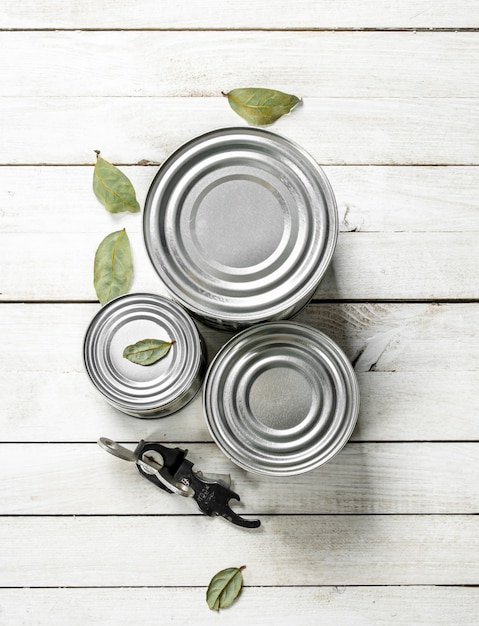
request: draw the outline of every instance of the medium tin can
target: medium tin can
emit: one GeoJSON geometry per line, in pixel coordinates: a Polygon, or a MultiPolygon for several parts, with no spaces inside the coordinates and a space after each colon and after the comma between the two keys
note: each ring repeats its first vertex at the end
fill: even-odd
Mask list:
{"type": "Polygon", "coordinates": [[[300,474],[317,468],[337,454],[350,438],[357,420],[359,405],[359,390],[353,368],[344,354],[332,340],[316,329],[291,321],[264,323],[245,330],[235,336],[217,353],[206,374],[203,399],[207,423],[213,439],[229,459],[246,470],[264,475],[285,476],[300,474]]]}
{"type": "Polygon", "coordinates": [[[147,418],[164,417],[180,409],[192,399],[201,387],[206,366],[204,344],[194,322],[186,311],[171,299],[149,294],[130,294],[112,300],[97,313],[89,325],[84,341],[84,364],[91,381],[109,403],[124,413],[137,417],[147,418]],[[174,343],[165,357],[153,364],[144,366],[133,363],[123,357],[123,351],[126,347],[144,339],[158,339],[174,343]]]}
{"type": "Polygon", "coordinates": [[[311,299],[332,258],[338,235],[338,215],[333,191],[323,171],[308,153],[293,142],[274,133],[260,129],[240,127],[216,130],[195,138],[178,149],[163,163],[153,181],[146,199],[143,224],[145,244],[152,263],[173,298],[203,322],[220,328],[237,329],[266,321],[288,318],[295,314],[311,299]]]}

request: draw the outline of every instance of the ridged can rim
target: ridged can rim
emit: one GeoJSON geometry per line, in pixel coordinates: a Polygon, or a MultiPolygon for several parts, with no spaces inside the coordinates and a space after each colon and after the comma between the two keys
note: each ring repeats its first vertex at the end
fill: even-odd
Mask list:
{"type": "Polygon", "coordinates": [[[242,331],[227,342],[214,358],[206,373],[203,394],[203,404],[207,425],[212,437],[223,452],[230,460],[247,471],[270,476],[292,476],[316,469],[334,457],[345,445],[353,432],[359,412],[359,388],[353,368],[343,351],[328,336],[316,329],[297,322],[281,321],[261,324],[242,331]]]}
{"type": "Polygon", "coordinates": [[[152,182],[146,198],[143,220],[144,242],[153,266],[173,298],[201,320],[214,325],[238,328],[270,320],[287,318],[294,314],[312,297],[332,259],[338,236],[339,222],[333,190],[325,173],[309,153],[293,141],[268,130],[244,127],[229,127],[207,132],[183,144],[164,161],[152,182]]]}
{"type": "Polygon", "coordinates": [[[204,344],[197,328],[190,315],[179,305],[171,299],[154,294],[138,293],[124,295],[114,299],[103,306],[92,319],[85,334],[83,348],[83,357],[85,369],[91,382],[107,401],[121,411],[137,417],[154,417],[167,415],[177,410],[193,397],[201,386],[205,368],[204,344]],[[152,365],[144,366],[133,363],[123,357],[123,348],[143,339],[157,339],[174,342],[166,356],[152,365]]]}

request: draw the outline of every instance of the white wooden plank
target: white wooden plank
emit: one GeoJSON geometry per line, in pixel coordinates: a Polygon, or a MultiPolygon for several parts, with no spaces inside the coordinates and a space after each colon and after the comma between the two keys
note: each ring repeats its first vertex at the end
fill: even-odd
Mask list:
{"type": "MultiPolygon", "coordinates": [[[[57,233],[65,235],[92,232],[109,232],[116,227],[126,227],[129,232],[140,232],[142,228],[142,217],[136,214],[127,213],[116,215],[108,213],[94,196],[92,187],[93,175],[93,166],[80,166],[76,167],[62,166],[51,167],[47,166],[5,166],[0,168],[0,205],[3,233],[57,233]]],[[[143,208],[147,191],[159,167],[131,166],[122,166],[121,169],[130,179],[135,188],[137,198],[143,208]]],[[[461,204],[467,212],[465,205],[471,205],[467,198],[461,204]]],[[[460,173],[465,168],[455,168],[460,173]]],[[[104,158],[109,159],[105,151],[104,158]]]]}
{"type": "MultiPolygon", "coordinates": [[[[337,202],[341,231],[382,232],[404,231],[409,232],[477,232],[479,228],[479,179],[477,167],[425,166],[410,167],[392,166],[325,166],[324,170],[333,187],[337,202]]],[[[107,232],[117,224],[126,226],[129,232],[140,232],[142,225],[139,215],[126,214],[115,217],[103,210],[92,193],[93,166],[23,166],[5,166],[0,169],[0,202],[3,233],[62,233],[107,232]]],[[[143,206],[147,191],[159,166],[121,166],[123,170],[133,183],[139,202],[143,206]]]]}
{"type": "MultiPolygon", "coordinates": [[[[319,623],[332,624],[339,626],[382,626],[386,623],[398,626],[450,626],[455,623],[464,626],[476,626],[479,607],[479,593],[477,588],[459,587],[404,586],[398,587],[289,587],[281,588],[253,587],[245,585],[240,598],[227,614],[228,625],[239,626],[250,623],[256,626],[289,625],[294,621],[302,626],[315,626],[319,623]]],[[[24,626],[82,626],[95,623],[110,626],[126,623],[147,623],[160,616],[163,623],[171,622],[209,626],[213,617],[205,602],[206,586],[191,588],[174,588],[32,589],[0,589],[0,614],[5,624],[20,624],[24,626]]],[[[247,580],[249,572],[247,568],[243,574],[247,580]]]]}
{"type": "Polygon", "coordinates": [[[319,299],[432,299],[476,298],[479,292],[476,278],[479,268],[479,260],[474,258],[474,251],[477,247],[477,233],[386,233],[382,234],[356,233],[341,233],[333,259],[315,295],[319,299]]]}
{"type": "MultiPolygon", "coordinates": [[[[0,306],[0,319],[4,332],[2,337],[5,349],[0,352],[0,368],[6,372],[21,372],[25,371],[36,372],[83,372],[82,348],[84,336],[88,325],[93,317],[100,309],[100,304],[51,304],[39,305],[14,304],[0,306]]],[[[230,334],[223,333],[200,325],[211,358],[230,334]]]]}
{"type": "MultiPolygon", "coordinates": [[[[201,394],[180,412],[161,420],[137,420],[115,410],[94,390],[83,372],[42,371],[0,372],[0,385],[2,398],[1,437],[2,442],[55,442],[72,441],[93,442],[102,434],[119,441],[138,441],[143,438],[164,441],[210,441],[210,436],[204,419],[201,394]]],[[[479,440],[479,421],[477,417],[476,393],[479,386],[479,372],[373,372],[358,373],[361,398],[359,419],[352,437],[352,441],[430,441],[479,440]]]]}
{"type": "MultiPolygon", "coordinates": [[[[403,372],[372,372],[358,373],[361,398],[360,417],[352,439],[377,441],[384,440],[479,440],[479,425],[477,405],[475,395],[479,385],[479,376],[476,372],[454,371],[427,373],[403,372]]],[[[449,363],[445,355],[443,366],[447,367],[449,363]]]]}
{"type": "MultiPolygon", "coordinates": [[[[479,308],[477,304],[326,304],[310,304],[296,319],[328,334],[356,364],[356,371],[397,372],[466,372],[479,370],[479,337],[477,331],[479,319],[479,308]]],[[[0,354],[0,371],[5,372],[83,372],[82,353],[83,338],[90,320],[101,306],[93,304],[5,304],[0,307],[3,336],[0,354]]],[[[229,335],[202,326],[211,357],[229,335]]]]}
{"type": "Polygon", "coordinates": [[[477,231],[479,223],[479,178],[474,167],[403,167],[399,166],[391,167],[343,167],[326,166],[324,169],[332,185],[336,197],[341,222],[340,227],[342,231],[410,231],[421,232],[477,231]]]}
{"type": "MultiPolygon", "coordinates": [[[[52,234],[31,235],[25,234],[0,236],[0,247],[4,249],[0,255],[2,295],[3,300],[97,300],[93,284],[93,262],[96,249],[108,232],[117,231],[124,227],[126,220],[119,222],[121,218],[112,220],[111,227],[102,234],[52,234]],[[22,272],[18,272],[18,267],[22,267],[22,272]]],[[[140,233],[131,233],[127,230],[132,250],[134,276],[130,290],[166,294],[165,289],[149,261],[140,233]]]]}
{"type": "Polygon", "coordinates": [[[141,517],[10,517],[2,519],[0,533],[3,549],[0,555],[0,586],[151,586],[206,585],[217,570],[236,565],[247,565],[246,585],[288,585],[477,584],[479,577],[479,516],[335,516],[274,516],[262,518],[262,527],[256,530],[239,528],[220,519],[211,519],[203,516],[141,517]]]}
{"type": "Polygon", "coordinates": [[[21,4],[7,3],[0,10],[0,28],[215,28],[408,28],[433,27],[444,28],[479,27],[479,10],[475,0],[462,0],[452,3],[445,3],[439,0],[406,0],[402,2],[385,4],[379,0],[365,0],[359,5],[353,0],[336,1],[332,0],[299,0],[293,5],[283,0],[275,0],[262,4],[249,0],[245,0],[232,6],[227,0],[219,0],[212,5],[196,0],[190,0],[182,4],[158,2],[154,0],[143,0],[137,3],[108,0],[85,0],[80,7],[74,0],[51,0],[47,3],[39,3],[34,0],[25,0],[21,4]]]}
{"type": "Polygon", "coordinates": [[[420,33],[406,32],[250,32],[147,32],[49,31],[45,32],[0,32],[0,73],[2,77],[0,96],[23,96],[217,96],[236,87],[255,85],[272,87],[304,97],[458,97],[477,97],[479,93],[479,78],[474,69],[479,53],[479,36],[473,32],[420,33]]]}
{"type": "Polygon", "coordinates": [[[299,319],[323,331],[339,344],[355,365],[356,371],[373,371],[394,372],[398,370],[412,372],[437,371],[456,372],[477,370],[479,361],[476,357],[478,347],[476,308],[474,304],[437,305],[419,304],[404,305],[370,304],[327,305],[308,306],[299,319]]]}
{"type": "MultiPolygon", "coordinates": [[[[479,440],[479,425],[475,397],[479,381],[478,338],[479,308],[473,304],[449,305],[390,304],[386,305],[350,304],[346,305],[321,304],[309,306],[298,319],[327,333],[344,349],[349,358],[356,361],[361,397],[360,417],[354,436],[355,440],[479,440]]],[[[83,369],[81,349],[85,331],[99,305],[28,305],[4,304],[0,309],[3,342],[0,354],[0,383],[3,409],[0,416],[1,441],[94,441],[102,435],[121,441],[137,441],[141,438],[176,441],[209,441],[209,436],[204,421],[200,396],[178,414],[159,420],[138,420],[122,414],[109,406],[91,385],[83,369]]],[[[230,335],[203,328],[211,358],[230,335]]]]}
{"type": "MultiPolygon", "coordinates": [[[[315,295],[319,299],[439,299],[477,298],[479,294],[479,258],[476,254],[478,237],[476,233],[344,233],[340,234],[333,259],[315,295]]],[[[5,301],[26,300],[97,300],[92,279],[94,252],[106,234],[121,228],[133,220],[117,216],[103,233],[53,234],[0,234],[1,299],[5,301]]],[[[142,234],[130,232],[128,228],[135,270],[131,290],[136,291],[167,293],[154,269],[144,247],[142,234]]]]}
{"type": "MultiPolygon", "coordinates": [[[[100,149],[115,163],[136,163],[143,160],[161,161],[186,140],[215,128],[243,124],[241,118],[234,114],[224,98],[87,97],[77,98],[25,98],[5,97],[0,99],[0,119],[9,121],[4,125],[0,147],[0,164],[85,164],[94,162],[93,150],[100,149]]],[[[470,165],[478,163],[479,141],[476,130],[479,124],[479,98],[326,98],[305,98],[302,106],[274,124],[274,131],[295,140],[307,150],[322,164],[423,164],[470,165]]]]}
{"type": "MultiPolygon", "coordinates": [[[[270,514],[385,514],[438,513],[458,514],[477,513],[479,509],[479,443],[349,444],[331,461],[316,470],[300,476],[269,478],[245,472],[231,463],[214,444],[180,444],[174,444],[189,450],[188,457],[197,469],[206,473],[229,474],[232,479],[232,487],[241,497],[241,503],[232,503],[232,508],[239,513],[261,517],[270,514]]],[[[124,462],[108,455],[95,444],[3,444],[0,449],[0,469],[3,479],[0,485],[0,515],[25,514],[68,515],[74,514],[157,515],[189,515],[200,514],[193,501],[164,493],[140,477],[133,464],[124,462]]]]}
{"type": "MultiPolygon", "coordinates": [[[[2,396],[1,441],[96,441],[99,436],[107,436],[118,441],[137,441],[141,439],[178,441],[184,439],[191,441],[203,441],[211,439],[203,416],[201,394],[179,412],[164,419],[142,420],[133,418],[118,411],[109,405],[90,383],[84,372],[38,371],[30,372],[0,372],[0,387],[2,396]]],[[[467,426],[470,421],[477,423],[474,412],[472,419],[459,420],[466,425],[460,431],[473,439],[467,426]]],[[[445,439],[441,430],[439,439],[445,439]]],[[[82,347],[77,344],[76,352],[82,347]]]]}

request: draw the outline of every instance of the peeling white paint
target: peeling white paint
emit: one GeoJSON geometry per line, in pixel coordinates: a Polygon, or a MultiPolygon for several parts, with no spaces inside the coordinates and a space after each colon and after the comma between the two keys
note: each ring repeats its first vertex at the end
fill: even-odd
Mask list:
{"type": "Polygon", "coordinates": [[[365,347],[357,358],[355,364],[355,371],[370,371],[378,362],[382,355],[388,347],[392,340],[399,334],[400,330],[398,327],[382,333],[378,333],[369,339],[365,347]]]}

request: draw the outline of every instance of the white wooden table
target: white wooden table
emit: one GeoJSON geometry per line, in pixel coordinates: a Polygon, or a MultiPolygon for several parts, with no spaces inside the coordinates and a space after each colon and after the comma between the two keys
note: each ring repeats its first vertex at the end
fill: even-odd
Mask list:
{"type": "MultiPolygon", "coordinates": [[[[479,213],[479,2],[473,0],[333,1],[206,2],[27,0],[17,3],[0,0],[0,309],[1,331],[0,372],[0,625],[162,624],[328,624],[475,625],[479,623],[479,260],[478,249],[479,213]],[[336,339],[356,366],[362,401],[359,423],[351,442],[332,462],[305,476],[273,480],[246,473],[231,465],[210,440],[198,398],[180,413],[162,420],[138,420],[118,413],[97,396],[82,368],[82,339],[88,323],[99,307],[92,284],[93,253],[105,234],[126,226],[133,246],[135,277],[132,290],[165,293],[144,252],[140,215],[110,215],[96,202],[91,187],[95,148],[124,169],[135,185],[141,204],[160,162],[184,141],[213,128],[245,124],[229,108],[220,92],[243,86],[271,87],[303,96],[303,105],[271,128],[303,145],[323,167],[337,195],[342,230],[332,266],[316,297],[300,318],[336,339]],[[205,471],[230,473],[243,502],[236,510],[262,518],[261,530],[246,530],[198,514],[192,502],[163,494],[138,476],[133,467],[102,452],[95,442],[102,435],[132,446],[141,438],[188,446],[191,458],[205,471]],[[238,602],[218,616],[208,609],[203,596],[211,576],[221,568],[246,564],[245,587],[238,602]]],[[[225,335],[204,328],[211,355],[225,341],[225,335]]]]}

